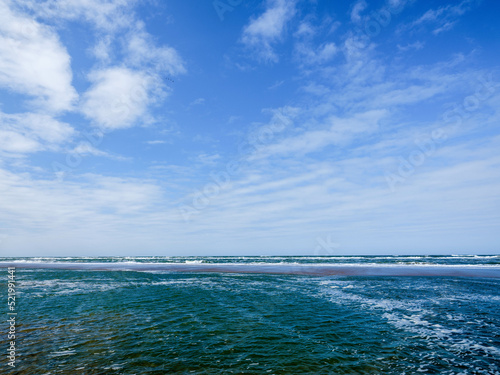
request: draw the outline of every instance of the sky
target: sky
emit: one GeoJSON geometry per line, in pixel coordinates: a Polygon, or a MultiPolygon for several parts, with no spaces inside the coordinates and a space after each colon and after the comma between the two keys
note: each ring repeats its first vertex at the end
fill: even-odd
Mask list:
{"type": "Polygon", "coordinates": [[[103,0],[0,0],[0,256],[206,255],[500,254],[500,53],[499,2],[494,0],[434,1],[400,0],[341,1],[313,0],[217,1],[103,0]]]}

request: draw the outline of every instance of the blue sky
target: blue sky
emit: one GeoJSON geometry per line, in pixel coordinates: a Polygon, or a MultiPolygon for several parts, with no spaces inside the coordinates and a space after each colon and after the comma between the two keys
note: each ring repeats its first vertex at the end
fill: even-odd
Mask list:
{"type": "Polygon", "coordinates": [[[483,254],[500,252],[500,100],[499,71],[500,31],[497,18],[500,6],[495,0],[433,1],[398,0],[337,2],[317,0],[219,1],[46,0],[0,0],[0,255],[198,255],[483,254]]]}

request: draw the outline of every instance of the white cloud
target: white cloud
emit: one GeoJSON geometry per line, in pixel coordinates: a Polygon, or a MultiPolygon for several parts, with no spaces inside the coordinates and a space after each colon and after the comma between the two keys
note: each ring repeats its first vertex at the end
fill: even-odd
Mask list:
{"type": "Polygon", "coordinates": [[[446,22],[441,26],[433,30],[433,34],[437,35],[438,34],[442,33],[442,32],[450,30],[454,25],[457,22],[455,21],[451,22],[446,22]]]}
{"type": "Polygon", "coordinates": [[[104,157],[116,160],[128,160],[130,159],[120,156],[111,154],[107,152],[100,150],[93,146],[88,142],[80,142],[74,149],[70,151],[70,154],[77,154],[81,156],[90,155],[100,157],[104,157]]]}
{"type": "Polygon", "coordinates": [[[252,242],[252,246],[256,245],[254,238],[264,238],[263,243],[274,247],[273,240],[279,243],[281,236],[287,243],[287,252],[295,250],[303,253],[314,248],[303,247],[319,233],[337,232],[344,253],[348,253],[361,246],[364,251],[414,251],[423,246],[429,251],[443,251],[442,244],[455,245],[464,250],[474,242],[467,240],[469,234],[481,232],[489,242],[495,243],[496,234],[493,223],[498,222],[499,159],[497,155],[498,141],[476,146],[482,149],[481,153],[473,156],[460,150],[454,151],[451,165],[430,160],[398,193],[392,194],[379,175],[385,161],[376,156],[354,157],[348,154],[340,161],[304,159],[301,154],[291,158],[275,160],[272,165],[264,164],[252,164],[244,177],[232,182],[232,187],[222,192],[210,201],[210,206],[194,217],[191,225],[196,227],[200,236],[210,233],[215,238],[224,238],[225,243],[252,242]],[[423,233],[428,234],[432,238],[421,238],[423,233]],[[447,240],[438,239],[444,235],[447,240]]]}
{"type": "Polygon", "coordinates": [[[323,74],[320,85],[313,80],[307,81],[304,89],[322,97],[322,103],[318,108],[323,106],[329,110],[341,110],[345,112],[358,112],[381,108],[396,109],[396,106],[411,105],[431,99],[453,94],[460,91],[471,77],[464,73],[449,73],[457,70],[457,64],[463,64],[463,59],[458,60],[454,59],[431,66],[415,66],[409,69],[399,71],[394,69],[389,74],[383,62],[378,59],[367,49],[362,49],[357,59],[352,56],[347,58],[345,64],[339,64],[333,67],[328,66],[320,70],[323,74]]]}
{"type": "Polygon", "coordinates": [[[18,123],[23,122],[26,128],[28,129],[39,138],[50,143],[59,144],[69,140],[74,134],[73,128],[67,124],[56,120],[46,115],[32,114],[25,114],[18,116],[18,123]]]}
{"type": "Polygon", "coordinates": [[[295,47],[298,57],[303,64],[310,65],[320,64],[328,62],[330,60],[337,54],[338,50],[337,46],[333,42],[329,42],[317,47],[313,47],[306,43],[298,43],[295,47]]]}
{"type": "Polygon", "coordinates": [[[312,25],[308,22],[301,22],[298,29],[293,36],[298,37],[311,37],[316,34],[316,31],[312,25]]]}
{"type": "MultiPolygon", "coordinates": [[[[334,31],[337,25],[331,19],[326,18],[318,25],[312,25],[308,22],[301,22],[298,29],[294,34],[295,39],[296,39],[294,47],[294,56],[302,67],[307,67],[308,69],[313,65],[320,65],[329,62],[339,51],[338,45],[330,40],[319,43],[315,41],[315,36],[320,35],[324,36],[329,35],[334,31]]],[[[324,40],[327,38],[321,38],[324,40]]]]}
{"type": "Polygon", "coordinates": [[[278,56],[274,51],[272,45],[281,40],[287,23],[292,18],[295,13],[295,2],[284,0],[269,0],[267,10],[256,19],[251,20],[249,24],[244,29],[241,41],[248,47],[256,50],[260,59],[267,62],[278,62],[278,56]]]}
{"type": "Polygon", "coordinates": [[[71,126],[65,123],[58,121],[47,115],[31,113],[17,114],[5,114],[0,112],[0,126],[2,130],[0,132],[0,150],[16,154],[30,153],[45,150],[57,150],[60,145],[70,140],[74,136],[75,132],[71,126]]]}
{"type": "Polygon", "coordinates": [[[167,46],[156,47],[150,35],[144,29],[144,23],[135,20],[135,14],[132,7],[138,2],[135,0],[50,0],[41,1],[35,0],[19,0],[18,5],[33,12],[39,18],[51,21],[62,19],[74,21],[79,20],[85,20],[97,28],[98,41],[92,50],[93,54],[102,62],[109,63],[111,52],[111,44],[120,31],[125,39],[124,46],[125,51],[128,55],[127,62],[131,67],[152,67],[158,72],[162,71],[174,75],[186,72],[182,60],[175,49],[167,46]],[[130,30],[124,34],[123,29],[130,30]]]}
{"type": "Polygon", "coordinates": [[[94,47],[92,48],[92,52],[95,57],[100,61],[105,64],[107,64],[111,62],[111,36],[107,35],[98,40],[98,41],[94,47]]]}
{"type": "Polygon", "coordinates": [[[303,155],[321,150],[328,145],[346,145],[355,137],[363,133],[370,133],[377,130],[379,122],[383,117],[387,115],[387,111],[383,110],[374,110],[358,114],[350,118],[340,118],[332,115],[327,121],[328,128],[320,130],[308,130],[299,135],[286,138],[270,145],[261,147],[250,159],[259,159],[272,156],[295,155],[303,155]]]}
{"type": "Polygon", "coordinates": [[[0,150],[10,152],[10,153],[19,154],[35,152],[41,149],[41,145],[35,140],[27,137],[19,133],[13,131],[7,130],[0,130],[0,150]]]}
{"type": "Polygon", "coordinates": [[[0,86],[3,86],[32,98],[32,103],[40,110],[48,112],[57,112],[71,109],[73,104],[78,96],[71,84],[72,78],[69,55],[57,36],[52,29],[16,12],[9,9],[8,3],[0,0],[0,86]]]}
{"type": "Polygon", "coordinates": [[[131,22],[133,18],[131,8],[136,2],[135,0],[47,0],[43,1],[37,0],[17,0],[18,4],[29,9],[39,17],[47,19],[55,18],[56,19],[63,19],[74,20],[82,18],[96,26],[97,28],[110,31],[114,31],[122,27],[128,26],[131,22]]]}
{"type": "Polygon", "coordinates": [[[206,100],[204,99],[206,98],[198,98],[196,99],[189,104],[189,106],[200,105],[200,104],[204,104],[206,100]]]}
{"type": "Polygon", "coordinates": [[[92,72],[89,77],[93,84],[91,88],[83,95],[82,112],[89,118],[94,121],[96,125],[109,130],[131,127],[146,114],[148,105],[154,100],[153,90],[157,87],[152,77],[140,72],[125,68],[116,67],[92,72]]]}
{"type": "Polygon", "coordinates": [[[100,60],[101,65],[88,76],[93,85],[83,96],[81,111],[97,125],[105,129],[110,130],[130,127],[141,121],[154,121],[148,109],[150,105],[165,97],[171,90],[164,82],[168,77],[186,73],[183,60],[174,48],[167,46],[157,46],[151,36],[144,29],[144,23],[135,20],[130,26],[130,30],[121,37],[117,37],[109,33],[101,37],[93,50],[94,55],[100,60]],[[113,51],[111,47],[113,43],[122,47],[120,54],[124,55],[123,62],[120,66],[106,67],[112,59],[113,51]]]}
{"type": "Polygon", "coordinates": [[[345,57],[348,62],[353,62],[354,66],[364,63],[367,55],[370,53],[373,48],[373,44],[368,42],[368,41],[350,33],[346,38],[342,47],[345,57]]]}
{"type": "Polygon", "coordinates": [[[422,26],[426,24],[431,24],[435,26],[433,33],[438,34],[451,29],[457,21],[459,17],[469,10],[472,2],[471,0],[465,0],[456,5],[448,5],[440,7],[437,9],[431,9],[426,12],[419,18],[413,22],[408,27],[411,29],[418,26],[422,26]]]}
{"type": "MultiPolygon", "coordinates": [[[[86,252],[97,246],[102,251],[104,242],[113,247],[108,241],[118,241],[129,233],[129,240],[134,237],[143,225],[143,219],[151,225],[153,220],[149,215],[152,210],[159,207],[163,194],[160,187],[153,182],[128,178],[115,178],[89,174],[80,176],[79,183],[67,182],[61,183],[54,180],[37,179],[27,173],[15,174],[0,168],[0,189],[3,193],[0,202],[0,221],[9,223],[8,235],[2,245],[12,249],[23,248],[33,254],[63,252],[67,254],[69,248],[72,255],[80,251],[86,252]],[[32,247],[35,242],[40,246],[32,247]]],[[[137,247],[138,252],[145,247],[137,247]]],[[[139,246],[138,242],[133,246],[139,246]]]]}
{"type": "Polygon", "coordinates": [[[107,156],[107,153],[97,149],[93,146],[88,143],[82,142],[81,142],[74,148],[72,152],[82,155],[106,156],[107,156]]]}
{"type": "Polygon", "coordinates": [[[127,61],[130,66],[141,68],[149,68],[158,73],[164,72],[172,76],[186,73],[186,69],[183,60],[174,48],[166,46],[157,47],[148,33],[144,31],[144,25],[138,21],[135,28],[130,33],[127,38],[126,45],[126,49],[128,53],[128,57],[127,61]]]}
{"type": "Polygon", "coordinates": [[[419,50],[423,48],[424,47],[424,43],[420,41],[417,41],[413,43],[409,43],[403,46],[398,44],[397,46],[399,51],[405,52],[411,50],[419,50]]]}
{"type": "Polygon", "coordinates": [[[281,81],[277,81],[272,85],[268,87],[269,90],[273,90],[279,87],[285,83],[285,80],[279,80],[281,81]]]}

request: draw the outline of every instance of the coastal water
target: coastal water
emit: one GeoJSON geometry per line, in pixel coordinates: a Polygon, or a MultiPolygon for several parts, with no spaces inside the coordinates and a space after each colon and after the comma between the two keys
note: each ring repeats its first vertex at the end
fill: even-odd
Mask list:
{"type": "MultiPolygon", "coordinates": [[[[218,257],[0,258],[0,266],[16,264],[16,341],[17,359],[15,369],[7,366],[7,354],[1,361],[2,373],[11,374],[399,374],[500,374],[500,277],[500,256],[467,256],[417,257],[218,257]],[[472,277],[442,276],[417,276],[311,275],[297,274],[297,267],[323,267],[341,265],[349,267],[414,267],[487,270],[492,277],[471,273],[472,277]],[[197,265],[211,264],[208,269],[136,269],[134,264],[169,264],[197,265]],[[85,264],[114,263],[125,267],[99,269],[85,264]],[[219,271],[229,264],[250,267],[219,271]],[[50,267],[63,264],[80,264],[70,269],[50,267]],[[270,273],[257,272],[270,264],[274,265],[270,273]]],[[[7,268],[1,268],[0,289],[7,296],[7,268]]],[[[7,340],[4,336],[0,342],[7,353],[7,340]]]]}

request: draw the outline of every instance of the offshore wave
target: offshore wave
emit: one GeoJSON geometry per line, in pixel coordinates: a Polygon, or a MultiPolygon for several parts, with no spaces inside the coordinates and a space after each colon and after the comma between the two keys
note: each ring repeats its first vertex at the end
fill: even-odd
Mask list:
{"type": "Polygon", "coordinates": [[[427,256],[422,256],[238,256],[144,256],[134,257],[126,256],[122,257],[116,256],[107,256],[93,257],[89,256],[79,257],[0,257],[0,262],[13,262],[30,263],[34,262],[43,263],[73,262],[84,263],[92,263],[96,262],[111,263],[131,262],[136,263],[206,263],[215,264],[226,263],[249,264],[348,264],[356,263],[357,264],[396,264],[449,265],[453,264],[462,265],[500,265],[500,255],[446,256],[427,256]]]}

